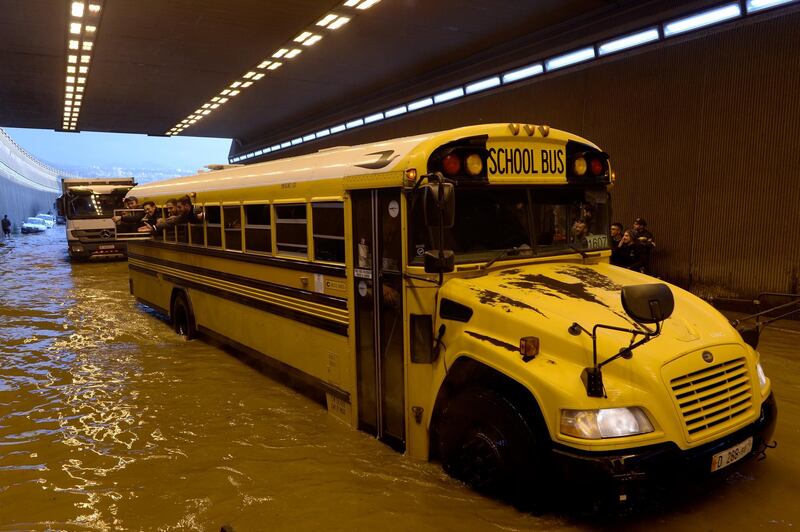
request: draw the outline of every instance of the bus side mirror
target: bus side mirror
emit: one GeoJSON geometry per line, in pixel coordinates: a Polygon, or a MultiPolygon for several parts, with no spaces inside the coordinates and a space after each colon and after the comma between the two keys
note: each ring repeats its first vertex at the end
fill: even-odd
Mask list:
{"type": "Polygon", "coordinates": [[[455,258],[453,250],[431,250],[424,253],[424,269],[426,273],[448,273],[454,271],[455,267],[455,258]]]}
{"type": "Polygon", "coordinates": [[[61,196],[57,198],[55,203],[58,215],[63,217],[65,215],[64,198],[65,197],[61,196]]]}
{"type": "Polygon", "coordinates": [[[760,337],[760,330],[758,326],[751,328],[745,328],[737,329],[743,340],[746,344],[750,345],[753,349],[757,349],[759,343],[760,337]]]}
{"type": "Polygon", "coordinates": [[[633,285],[622,288],[621,297],[623,308],[629,316],[639,323],[647,324],[658,323],[670,317],[674,309],[674,300],[672,292],[667,285],[660,283],[633,285]]]}
{"type": "Polygon", "coordinates": [[[447,183],[439,182],[424,185],[423,208],[425,220],[425,224],[429,227],[440,228],[451,228],[455,222],[455,193],[453,183],[447,183]]]}

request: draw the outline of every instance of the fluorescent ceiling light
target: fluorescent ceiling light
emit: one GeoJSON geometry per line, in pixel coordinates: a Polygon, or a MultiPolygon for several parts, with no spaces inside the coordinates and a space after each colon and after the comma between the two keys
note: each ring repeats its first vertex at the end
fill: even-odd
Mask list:
{"type": "Polygon", "coordinates": [[[99,12],[101,8],[102,7],[98,4],[90,4],[89,6],[89,10],[90,12],[95,14],[99,12]]]}
{"type": "Polygon", "coordinates": [[[738,3],[732,3],[669,22],[664,25],[664,36],[671,36],[690,31],[741,16],[741,10],[738,3]]]}
{"type": "Polygon", "coordinates": [[[748,0],[747,5],[747,12],[750,13],[755,12],[777,6],[791,3],[797,0],[748,0]]]}
{"type": "Polygon", "coordinates": [[[330,133],[333,134],[340,132],[345,130],[346,128],[344,124],[342,124],[330,128],[330,133]]]}
{"type": "Polygon", "coordinates": [[[257,68],[262,69],[266,68],[268,66],[272,63],[270,60],[266,60],[259,64],[257,68]]]}
{"type": "Polygon", "coordinates": [[[75,83],[75,76],[67,76],[66,78],[66,82],[71,84],[75,83]]]}
{"type": "Polygon", "coordinates": [[[433,98],[426,98],[411,103],[407,105],[408,111],[413,111],[433,105],[433,98]]]}
{"type": "Polygon", "coordinates": [[[282,48],[275,52],[272,56],[274,58],[280,58],[284,56],[288,51],[288,49],[282,48]]]}
{"type": "Polygon", "coordinates": [[[490,78],[472,83],[466,86],[466,94],[471,94],[485,90],[491,88],[499,86],[501,82],[499,77],[495,76],[495,77],[490,78]]]}
{"type": "Polygon", "coordinates": [[[270,147],[270,151],[277,151],[281,149],[281,145],[279,144],[278,144],[270,147]]]}
{"type": "Polygon", "coordinates": [[[593,47],[587,47],[582,49],[558,56],[548,59],[545,64],[548,71],[558,69],[585,61],[595,57],[595,52],[593,47]]]}
{"type": "Polygon", "coordinates": [[[301,53],[302,53],[302,50],[298,49],[292,49],[292,50],[287,53],[286,53],[285,57],[288,59],[294,58],[295,57],[301,53]]]}
{"type": "Polygon", "coordinates": [[[89,63],[90,61],[90,56],[88,55],[82,55],[80,60],[82,64],[83,63],[89,63]]]}
{"type": "Polygon", "coordinates": [[[282,64],[283,63],[277,62],[273,62],[268,68],[268,70],[275,70],[279,68],[282,64]]]}
{"type": "Polygon", "coordinates": [[[315,24],[318,26],[327,27],[327,25],[338,18],[338,16],[334,14],[329,14],[315,24]]]}
{"type": "Polygon", "coordinates": [[[222,104],[226,103],[229,99],[224,97],[219,99],[219,103],[222,104]]]}
{"type": "Polygon", "coordinates": [[[221,105],[218,103],[213,103],[215,104],[211,104],[210,107],[212,109],[216,109],[221,105]]]}
{"type": "Polygon", "coordinates": [[[601,56],[655,41],[659,39],[658,29],[654,28],[645,30],[609,41],[600,45],[598,51],[601,56]]]}
{"type": "Polygon", "coordinates": [[[79,23],[70,23],[70,33],[75,34],[80,34],[81,32],[82,25],[79,23]]]}
{"type": "Polygon", "coordinates": [[[377,114],[370,115],[364,118],[364,123],[367,124],[379,121],[384,119],[384,117],[383,113],[375,113],[377,114]]]}
{"type": "Polygon", "coordinates": [[[77,55],[68,55],[68,57],[67,59],[69,63],[77,63],[77,55]]]}
{"type": "Polygon", "coordinates": [[[239,94],[241,92],[238,90],[231,90],[228,95],[228,96],[233,97],[239,94]]]}
{"type": "Polygon", "coordinates": [[[335,21],[328,26],[329,31],[330,30],[335,30],[343,26],[349,22],[350,18],[349,17],[339,16],[335,21]]]}
{"type": "Polygon", "coordinates": [[[206,109],[210,107],[211,105],[210,103],[206,103],[202,105],[202,109],[206,109]]]}
{"type": "Polygon", "coordinates": [[[544,69],[541,63],[537,63],[526,67],[505,73],[502,77],[502,83],[509,83],[538,75],[543,73],[544,69]]]}
{"type": "Polygon", "coordinates": [[[291,146],[292,145],[291,142],[284,142],[279,146],[282,148],[287,148],[291,146]]]}
{"type": "Polygon", "coordinates": [[[330,131],[329,129],[326,129],[316,132],[315,137],[317,138],[324,137],[330,135],[330,131]]]}
{"type": "Polygon", "coordinates": [[[84,41],[82,44],[82,49],[87,51],[91,51],[93,46],[93,42],[89,41],[84,41]]]}
{"type": "MultiPolygon", "coordinates": [[[[84,74],[88,73],[88,67],[86,66],[80,66],[78,69],[79,73],[84,74]]],[[[73,66],[72,68],[74,68],[73,66]]]]}
{"type": "Polygon", "coordinates": [[[233,88],[238,88],[242,83],[238,81],[234,82],[228,87],[233,88]]]}
{"type": "Polygon", "coordinates": [[[250,87],[253,83],[252,81],[247,81],[242,84],[242,88],[246,88],[250,87]]]}
{"type": "Polygon", "coordinates": [[[263,73],[259,73],[252,77],[253,81],[257,81],[263,78],[266,75],[263,73]]]}
{"type": "Polygon", "coordinates": [[[351,129],[362,126],[364,124],[364,120],[362,119],[356,119],[345,124],[347,129],[351,129]]]}
{"type": "Polygon", "coordinates": [[[69,41],[68,45],[69,49],[75,50],[79,49],[80,44],[78,40],[69,40],[69,41]]]}
{"type": "Polygon", "coordinates": [[[74,92],[74,87],[72,86],[66,86],[65,88],[66,92],[74,92]]]}
{"type": "Polygon", "coordinates": [[[360,0],[347,0],[344,4],[345,7],[352,7],[358,4],[360,0]]]}
{"type": "Polygon", "coordinates": [[[304,31],[294,39],[294,42],[303,43],[306,39],[312,35],[312,33],[308,31],[304,31]]]}
{"type": "Polygon", "coordinates": [[[385,112],[385,118],[389,118],[400,115],[404,114],[408,111],[407,110],[406,106],[401,106],[389,110],[385,112]]]}
{"type": "Polygon", "coordinates": [[[200,113],[204,116],[207,115],[211,113],[211,110],[210,110],[206,109],[208,110],[204,110],[200,113]]]}
{"type": "Polygon", "coordinates": [[[73,74],[77,73],[76,72],[76,67],[74,66],[67,66],[67,72],[73,74]]]}
{"type": "Polygon", "coordinates": [[[356,7],[360,10],[364,10],[368,9],[376,4],[380,2],[380,0],[364,0],[361,4],[356,7]]]}
{"type": "Polygon", "coordinates": [[[313,35],[304,42],[303,45],[308,47],[312,46],[322,39],[321,35],[314,34],[316,35],[313,35]]]}
{"type": "Polygon", "coordinates": [[[256,72],[252,71],[250,71],[243,75],[243,78],[249,79],[254,77],[256,74],[256,72]]]}
{"type": "Polygon", "coordinates": [[[87,25],[85,28],[85,29],[87,33],[94,33],[96,30],[96,26],[91,25],[87,25]]]}
{"type": "Polygon", "coordinates": [[[306,142],[310,141],[315,139],[315,135],[313,133],[303,137],[303,141],[306,142]]]}
{"type": "Polygon", "coordinates": [[[437,104],[459,98],[464,96],[464,90],[460,87],[456,88],[434,96],[434,102],[437,104]]]}
{"type": "Polygon", "coordinates": [[[82,17],[84,13],[84,7],[85,7],[83,2],[73,2],[71,6],[71,15],[75,17],[82,17]]]}
{"type": "Polygon", "coordinates": [[[78,77],[77,80],[78,84],[84,84],[86,80],[86,78],[84,77],[78,77]]]}
{"type": "Polygon", "coordinates": [[[76,91],[80,93],[84,92],[84,87],[80,86],[79,85],[76,89],[76,91]]]}

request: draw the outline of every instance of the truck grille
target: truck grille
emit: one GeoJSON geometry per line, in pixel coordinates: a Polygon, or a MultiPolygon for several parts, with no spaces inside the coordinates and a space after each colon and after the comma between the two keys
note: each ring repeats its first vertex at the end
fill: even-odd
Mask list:
{"type": "Polygon", "coordinates": [[[739,358],[724,362],[670,380],[670,385],[688,431],[690,440],[698,440],[718,426],[745,416],[751,410],[753,403],[753,395],[745,359],[739,358]]]}

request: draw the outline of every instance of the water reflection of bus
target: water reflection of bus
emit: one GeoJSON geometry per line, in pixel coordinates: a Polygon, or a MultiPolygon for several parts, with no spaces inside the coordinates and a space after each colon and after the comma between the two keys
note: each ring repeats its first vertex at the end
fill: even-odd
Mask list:
{"type": "Polygon", "coordinates": [[[139,186],[132,193],[162,206],[168,198],[193,195],[199,222],[166,231],[156,240],[129,244],[130,287],[137,299],[169,315],[177,332],[192,338],[198,332],[233,346],[254,362],[275,371],[319,397],[332,414],[414,457],[439,459],[449,473],[482,490],[534,501],[545,494],[559,477],[593,488],[610,479],[619,486],[597,492],[626,498],[628,483],[650,477],[711,473],[764,451],[774,429],[775,409],[770,383],[759,366],[759,356],[719,313],[689,293],[638,273],[609,265],[609,238],[611,173],[608,156],[583,138],[543,126],[503,124],[475,126],[307,155],[139,186]]]}
{"type": "Polygon", "coordinates": [[[111,219],[117,209],[123,209],[123,199],[130,189],[136,184],[133,178],[62,178],[62,196],[57,200],[58,212],[66,220],[66,231],[69,257],[79,259],[124,258],[126,253],[126,242],[116,239],[115,224],[111,219]]]}

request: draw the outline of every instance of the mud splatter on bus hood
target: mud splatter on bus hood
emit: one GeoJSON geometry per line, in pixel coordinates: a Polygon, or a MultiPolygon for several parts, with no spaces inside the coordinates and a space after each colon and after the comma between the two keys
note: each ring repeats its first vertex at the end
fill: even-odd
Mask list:
{"type": "MultiPolygon", "coordinates": [[[[475,313],[469,324],[470,329],[500,342],[518,346],[520,336],[540,335],[544,346],[559,345],[561,351],[575,351],[574,343],[586,346],[587,337],[579,338],[569,335],[567,329],[574,321],[589,330],[597,323],[629,328],[642,328],[623,311],[620,294],[622,286],[660,282],[654,278],[606,264],[583,264],[543,263],[500,270],[481,277],[466,279],[452,279],[443,286],[441,295],[471,307],[475,313]]],[[[675,299],[675,313],[664,324],[662,338],[688,350],[704,345],[724,343],[741,343],[740,339],[724,317],[704,302],[677,287],[670,285],[675,299]]],[[[620,341],[626,344],[630,334],[607,335],[597,344],[604,351],[621,348],[620,341]]],[[[657,351],[657,341],[636,352],[657,351]]],[[[575,353],[576,359],[586,361],[586,353],[575,353]]],[[[657,354],[659,359],[667,354],[657,354]]]]}

